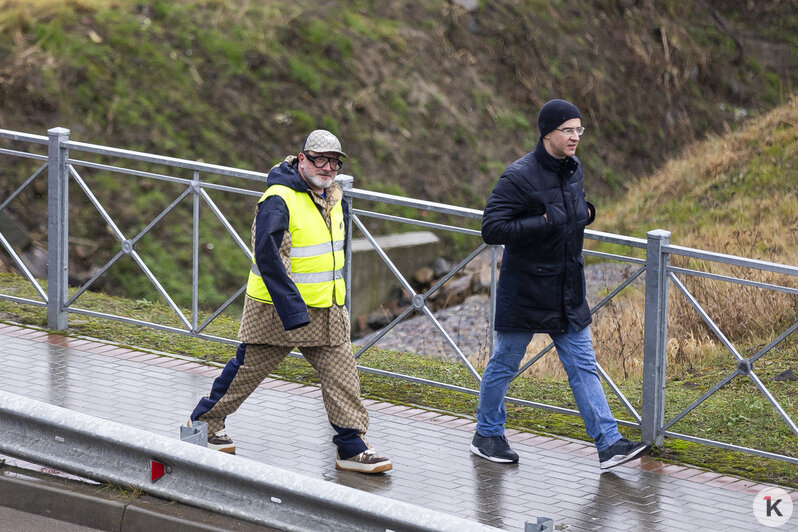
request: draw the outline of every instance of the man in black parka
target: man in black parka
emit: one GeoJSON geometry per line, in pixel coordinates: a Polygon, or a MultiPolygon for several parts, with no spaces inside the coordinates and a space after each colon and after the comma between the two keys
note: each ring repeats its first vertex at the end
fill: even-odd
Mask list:
{"type": "Polygon", "coordinates": [[[584,131],[579,110],[567,101],[556,99],[548,102],[541,108],[538,118],[540,138],[535,150],[508,166],[492,191],[483,214],[482,237],[487,244],[505,246],[497,291],[495,328],[497,332],[496,346],[483,375],[477,412],[477,429],[471,445],[472,453],[495,462],[515,463],[519,457],[510,447],[504,435],[506,415],[504,400],[510,382],[519,368],[527,347],[535,333],[548,333],[553,340],[587,431],[597,447],[601,469],[607,469],[628,461],[644,452],[648,447],[622,438],[611,412],[599,379],[589,326],[592,320],[586,297],[582,251],[585,226],[593,221],[596,209],[585,200],[582,166],[574,152],[584,131]]]}

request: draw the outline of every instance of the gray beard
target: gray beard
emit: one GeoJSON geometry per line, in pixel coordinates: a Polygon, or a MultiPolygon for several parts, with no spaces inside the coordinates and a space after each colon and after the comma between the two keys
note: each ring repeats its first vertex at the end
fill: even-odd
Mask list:
{"type": "Polygon", "coordinates": [[[324,180],[316,176],[308,177],[308,181],[315,187],[323,189],[329,188],[334,180],[332,178],[327,184],[326,179],[324,180]]]}

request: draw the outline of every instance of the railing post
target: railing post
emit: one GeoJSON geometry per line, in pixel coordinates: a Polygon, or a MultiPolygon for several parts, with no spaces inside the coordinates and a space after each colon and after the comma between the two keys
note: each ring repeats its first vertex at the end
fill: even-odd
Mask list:
{"type": "Polygon", "coordinates": [[[57,127],[48,130],[49,143],[48,148],[48,310],[48,328],[52,330],[65,330],[68,326],[68,314],[65,309],[65,303],[67,299],[68,273],[68,189],[69,175],[67,166],[68,150],[63,144],[69,139],[70,130],[57,127]]]}
{"type": "Polygon", "coordinates": [[[192,234],[192,313],[191,326],[192,332],[196,332],[198,325],[199,307],[198,303],[199,297],[199,247],[200,235],[199,231],[200,221],[200,201],[201,185],[199,177],[199,172],[195,170],[191,186],[192,194],[193,217],[192,234]]]}
{"type": "Polygon", "coordinates": [[[663,230],[654,230],[647,233],[646,277],[645,294],[644,357],[642,403],[641,438],[648,444],[662,445],[663,437],[660,430],[664,423],[666,354],[668,306],[668,255],[662,249],[670,243],[671,232],[663,230]]]}
{"type": "Polygon", "coordinates": [[[352,237],[352,199],[349,193],[353,188],[354,177],[350,175],[342,174],[337,176],[336,181],[338,181],[343,190],[344,197],[348,199],[345,210],[344,215],[347,224],[346,231],[346,238],[344,246],[345,254],[344,279],[346,284],[346,292],[345,305],[350,314],[350,320],[352,319],[351,314],[351,292],[352,288],[351,279],[352,237]]]}

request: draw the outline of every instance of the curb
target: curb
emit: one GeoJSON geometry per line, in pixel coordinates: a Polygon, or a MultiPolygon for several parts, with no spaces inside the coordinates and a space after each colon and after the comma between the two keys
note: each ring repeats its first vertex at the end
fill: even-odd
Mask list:
{"type": "Polygon", "coordinates": [[[205,510],[139,493],[124,491],[106,484],[94,485],[6,465],[0,465],[0,506],[24,512],[101,530],[126,532],[141,531],[210,532],[234,531],[241,532],[276,532],[275,529],[217,514],[205,510]]]}

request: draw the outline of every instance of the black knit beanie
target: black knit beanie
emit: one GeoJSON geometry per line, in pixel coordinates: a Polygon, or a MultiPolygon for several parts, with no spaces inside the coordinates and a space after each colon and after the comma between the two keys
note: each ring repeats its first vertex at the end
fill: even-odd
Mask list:
{"type": "Polygon", "coordinates": [[[562,99],[555,99],[549,101],[541,107],[538,117],[538,125],[540,132],[540,136],[543,137],[547,134],[555,129],[561,124],[570,119],[577,118],[582,118],[580,112],[576,106],[562,99]]]}

